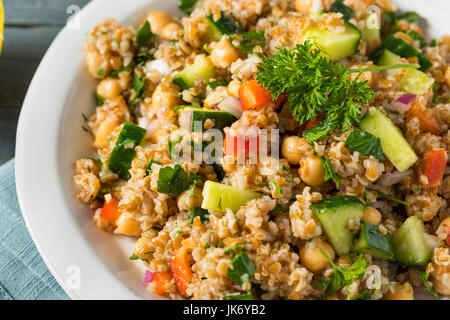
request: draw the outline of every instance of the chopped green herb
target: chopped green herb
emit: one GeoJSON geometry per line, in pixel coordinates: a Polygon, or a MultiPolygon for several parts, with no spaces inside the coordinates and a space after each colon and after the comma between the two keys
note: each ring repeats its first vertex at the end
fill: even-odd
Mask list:
{"type": "Polygon", "coordinates": [[[398,20],[404,20],[410,23],[416,22],[416,21],[420,19],[420,15],[418,13],[410,11],[411,12],[406,12],[402,14],[397,17],[398,20]]]}
{"type": "Polygon", "coordinates": [[[145,78],[138,78],[140,77],[136,74],[135,73],[133,80],[133,88],[135,92],[135,97],[132,102],[132,105],[137,105],[141,100],[144,94],[145,88],[145,78]]]}
{"type": "Polygon", "coordinates": [[[173,197],[177,197],[189,187],[192,183],[191,179],[189,178],[187,174],[179,164],[175,164],[173,168],[169,166],[160,169],[159,174],[157,185],[157,190],[158,192],[167,194],[173,197]]]}
{"type": "Polygon", "coordinates": [[[191,177],[192,184],[188,190],[187,189],[187,194],[192,198],[196,198],[195,193],[195,188],[198,182],[199,183],[201,181],[200,177],[192,173],[191,174],[190,179],[191,177]]]}
{"type": "Polygon", "coordinates": [[[410,203],[403,201],[402,200],[391,197],[383,193],[379,192],[378,191],[377,198],[379,198],[384,199],[399,203],[406,206],[410,206],[410,203]]]}
{"type": "Polygon", "coordinates": [[[408,35],[414,40],[419,41],[420,47],[422,48],[426,46],[426,42],[423,36],[422,36],[415,31],[413,30],[412,30],[408,32],[408,35]]]}
{"type": "Polygon", "coordinates": [[[225,252],[226,255],[230,255],[234,253],[237,250],[242,249],[246,246],[243,244],[239,244],[237,245],[236,245],[227,249],[225,252]]]}
{"type": "Polygon", "coordinates": [[[332,4],[332,5],[329,11],[331,12],[342,13],[345,20],[349,20],[350,19],[354,16],[355,12],[354,10],[342,3],[342,1],[338,0],[332,4]]]}
{"type": "Polygon", "coordinates": [[[352,299],[353,300],[372,300],[372,296],[373,292],[371,289],[365,289],[357,296],[352,299]]]}
{"type": "Polygon", "coordinates": [[[137,47],[145,47],[149,46],[154,38],[156,38],[156,35],[152,33],[150,24],[148,20],[147,20],[138,32],[136,36],[136,39],[137,47]]]}
{"type": "Polygon", "coordinates": [[[252,54],[256,46],[264,47],[265,45],[265,31],[263,30],[261,31],[251,31],[243,33],[239,35],[234,35],[230,36],[231,40],[238,40],[240,44],[236,47],[240,50],[248,54],[252,54]]]}
{"type": "Polygon", "coordinates": [[[369,133],[361,131],[356,130],[352,130],[345,143],[345,146],[350,149],[358,152],[363,155],[368,157],[373,156],[380,161],[384,161],[385,159],[380,139],[376,137],[369,133]]]}
{"type": "Polygon", "coordinates": [[[429,275],[426,271],[419,269],[415,267],[414,270],[416,272],[423,282],[428,292],[433,295],[436,300],[439,300],[439,296],[435,289],[433,285],[429,280],[429,275]]]}
{"type": "Polygon", "coordinates": [[[210,217],[208,210],[204,209],[200,207],[197,207],[193,209],[192,215],[189,220],[190,224],[193,224],[195,217],[199,216],[202,223],[209,221],[210,217]]]}
{"type": "Polygon", "coordinates": [[[95,97],[96,95],[97,106],[103,106],[106,100],[106,99],[101,96],[100,94],[96,93],[95,97]]]}
{"type": "Polygon", "coordinates": [[[334,272],[330,277],[320,277],[318,280],[318,287],[321,288],[325,296],[329,296],[334,295],[338,291],[345,286],[347,286],[347,299],[350,300],[350,293],[348,287],[352,282],[354,280],[361,279],[365,273],[368,267],[368,265],[362,254],[360,254],[353,264],[347,267],[338,266],[324,253],[322,249],[319,249],[320,251],[326,258],[333,268],[334,272]]]}
{"type": "Polygon", "coordinates": [[[183,11],[185,14],[189,15],[193,10],[198,0],[179,0],[179,4],[178,5],[179,9],[183,11]]]}
{"type": "Polygon", "coordinates": [[[435,47],[439,45],[439,43],[437,39],[432,39],[430,43],[430,47],[435,47]]]}
{"type": "Polygon", "coordinates": [[[232,259],[232,263],[233,267],[228,269],[227,274],[231,281],[232,281],[237,285],[242,288],[246,281],[250,284],[255,271],[256,271],[256,266],[250,258],[249,258],[245,252],[241,251],[232,259]]]}
{"type": "Polygon", "coordinates": [[[322,168],[325,170],[325,174],[324,179],[325,182],[331,179],[335,182],[336,188],[339,188],[340,183],[340,179],[338,175],[335,172],[331,164],[331,162],[329,158],[326,158],[319,156],[319,160],[320,158],[322,168]]]}
{"type": "Polygon", "coordinates": [[[212,14],[207,14],[206,19],[211,23],[223,34],[237,34],[241,33],[246,30],[244,30],[244,29],[236,20],[230,13],[229,16],[226,12],[222,11],[221,12],[221,16],[219,20],[214,20],[214,19],[212,14]]]}
{"type": "Polygon", "coordinates": [[[213,163],[212,165],[216,174],[217,178],[218,181],[222,181],[224,179],[225,175],[225,173],[222,166],[216,163],[213,163]]]}
{"type": "Polygon", "coordinates": [[[151,168],[153,164],[157,164],[162,165],[162,163],[153,159],[151,159],[146,169],[146,176],[151,175],[152,173],[151,168]]]}
{"type": "Polygon", "coordinates": [[[275,208],[270,211],[269,214],[274,214],[284,212],[289,210],[289,208],[287,206],[283,205],[276,205],[275,208]]]}
{"type": "Polygon", "coordinates": [[[138,260],[139,258],[134,252],[129,258],[129,260],[138,260]]]}
{"type": "Polygon", "coordinates": [[[168,141],[169,151],[171,155],[173,152],[174,147],[182,140],[182,136],[181,136],[176,139],[176,140],[172,142],[169,136],[168,141]]]}
{"type": "Polygon", "coordinates": [[[281,193],[282,189],[274,179],[272,182],[275,187],[277,196],[277,199],[280,199],[281,197],[281,193]]]}
{"type": "Polygon", "coordinates": [[[153,60],[154,58],[153,50],[149,50],[137,54],[136,63],[137,61],[138,66],[142,66],[145,62],[149,60],[153,60]]]}
{"type": "Polygon", "coordinates": [[[100,68],[97,73],[98,76],[105,76],[105,72],[104,72],[103,68],[100,68]]]}
{"type": "Polygon", "coordinates": [[[252,294],[250,293],[246,293],[248,294],[232,295],[224,296],[220,299],[223,300],[254,300],[254,298],[252,294]]]}
{"type": "Polygon", "coordinates": [[[114,70],[110,73],[110,76],[113,78],[118,78],[120,73],[126,71],[130,71],[132,70],[131,65],[127,65],[129,66],[123,66],[118,69],[114,70]]]}
{"type": "Polygon", "coordinates": [[[214,81],[209,82],[208,85],[209,86],[213,89],[215,89],[220,86],[227,86],[229,82],[227,79],[223,78],[222,79],[218,79],[214,81]]]}

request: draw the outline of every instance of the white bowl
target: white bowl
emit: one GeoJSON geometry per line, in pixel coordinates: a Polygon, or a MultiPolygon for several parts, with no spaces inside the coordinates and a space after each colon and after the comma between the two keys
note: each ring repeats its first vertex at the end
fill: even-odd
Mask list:
{"type": "MultiPolygon", "coordinates": [[[[43,259],[57,280],[72,299],[158,299],[158,296],[147,293],[143,281],[143,268],[140,263],[128,261],[135,239],[115,236],[96,228],[92,221],[92,212],[84,205],[76,200],[72,181],[75,161],[92,153],[91,137],[82,130],[83,121],[82,114],[93,114],[95,107],[93,94],[96,83],[86,71],[82,49],[88,32],[103,19],[113,17],[125,25],[132,24],[137,26],[149,8],[163,10],[171,14],[179,14],[176,0],[157,1],[153,0],[96,0],[87,5],[79,14],[80,29],[72,29],[67,26],[60,32],[43,59],[34,77],[27,94],[20,117],[17,136],[16,161],[16,176],[17,190],[21,209],[28,228],[43,259]]],[[[430,36],[437,37],[450,32],[450,3],[440,0],[428,0],[425,6],[423,0],[395,0],[399,7],[406,11],[414,10],[428,20],[430,36]]]]}

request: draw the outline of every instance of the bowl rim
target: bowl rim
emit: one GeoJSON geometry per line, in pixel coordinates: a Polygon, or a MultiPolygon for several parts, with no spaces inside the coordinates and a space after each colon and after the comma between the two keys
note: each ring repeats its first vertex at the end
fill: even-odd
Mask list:
{"type": "MultiPolygon", "coordinates": [[[[86,238],[82,237],[73,220],[73,211],[61,215],[61,221],[70,226],[70,230],[54,230],[52,223],[44,223],[46,218],[52,217],[53,212],[63,212],[68,210],[62,191],[57,189],[62,180],[55,168],[60,169],[59,156],[61,152],[60,135],[62,131],[61,124],[64,114],[67,98],[80,65],[67,63],[63,60],[73,56],[72,50],[80,50],[76,53],[81,57],[80,45],[84,43],[84,35],[103,19],[111,16],[120,21],[137,13],[139,8],[146,6],[173,8],[176,4],[176,0],[167,0],[162,3],[157,0],[127,0],[127,6],[134,9],[124,10],[123,0],[96,0],[90,2],[78,13],[81,19],[83,35],[77,34],[66,25],[55,38],[43,58],[31,82],[25,98],[18,122],[15,165],[16,187],[20,207],[27,228],[43,260],[55,278],[71,299],[141,299],[142,295],[124,284],[124,280],[107,268],[106,261],[101,260],[91,244],[86,238]],[[78,259],[83,260],[83,268],[90,268],[89,272],[83,272],[83,286],[79,288],[71,288],[68,284],[67,265],[65,261],[73,261],[78,259]],[[66,246],[76,246],[77,251],[70,254],[60,248],[66,246]],[[42,105],[52,116],[48,119],[42,115],[42,105]],[[62,93],[56,95],[53,88],[58,88],[62,93]],[[50,79],[49,75],[58,75],[50,79]],[[61,77],[66,72],[69,76],[61,77]],[[53,204],[52,198],[57,199],[53,204]],[[70,239],[59,239],[65,237],[70,239]]],[[[429,0],[427,7],[421,8],[421,0],[392,0],[409,10],[426,11],[426,16],[445,20],[450,11],[450,4],[444,4],[437,0],[429,0]]],[[[150,299],[159,298],[151,294],[150,299]]]]}

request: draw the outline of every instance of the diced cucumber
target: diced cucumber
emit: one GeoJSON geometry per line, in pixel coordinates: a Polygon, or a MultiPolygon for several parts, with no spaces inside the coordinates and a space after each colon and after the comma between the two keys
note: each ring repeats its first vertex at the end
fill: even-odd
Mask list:
{"type": "Polygon", "coordinates": [[[232,125],[238,119],[229,113],[224,111],[214,110],[208,110],[197,107],[187,107],[189,108],[184,108],[179,111],[180,124],[187,127],[191,132],[200,131],[204,130],[204,125],[206,120],[209,119],[213,120],[215,124],[213,128],[221,130],[232,125]],[[197,128],[195,124],[197,122],[201,122],[201,127],[197,128]]]}
{"type": "Polygon", "coordinates": [[[340,255],[350,253],[355,235],[349,228],[348,224],[351,219],[355,219],[359,221],[363,214],[365,206],[357,197],[340,195],[340,196],[331,197],[314,203],[309,206],[320,222],[326,235],[338,254],[340,255]]]}
{"type": "Polygon", "coordinates": [[[396,257],[398,262],[403,265],[413,265],[422,266],[427,265],[431,258],[432,252],[427,241],[428,234],[425,233],[423,222],[417,216],[412,216],[407,219],[393,235],[393,243],[396,257]]]}
{"type": "Polygon", "coordinates": [[[195,81],[207,81],[215,76],[215,68],[211,61],[211,59],[201,55],[195,59],[194,63],[188,66],[174,78],[173,82],[177,85],[183,90],[186,90],[194,86],[195,86],[195,81]]]}
{"type": "Polygon", "coordinates": [[[205,19],[207,23],[206,38],[207,42],[219,41],[224,34],[238,34],[244,32],[245,30],[234,18],[231,14],[228,14],[221,10],[221,16],[218,20],[214,20],[213,14],[206,15],[205,19]]]}
{"type": "Polygon", "coordinates": [[[371,107],[360,123],[360,127],[365,131],[370,133],[380,139],[384,154],[400,172],[406,171],[409,168],[419,159],[409,144],[404,137],[401,130],[384,114],[375,107],[371,107]]]}
{"type": "Polygon", "coordinates": [[[316,43],[331,59],[335,60],[356,54],[361,37],[361,32],[353,25],[348,22],[344,22],[345,30],[343,33],[335,33],[327,29],[320,29],[317,25],[313,24],[306,29],[304,40],[310,40],[316,43]]]}
{"type": "Polygon", "coordinates": [[[382,46],[387,49],[393,53],[398,55],[401,57],[406,58],[417,57],[419,63],[421,67],[420,70],[426,72],[432,65],[432,63],[419,51],[414,48],[401,39],[397,38],[393,36],[388,36],[382,46]]]}
{"type": "Polygon", "coordinates": [[[248,201],[262,197],[262,194],[252,191],[247,190],[243,190],[227,185],[211,181],[206,181],[203,190],[203,201],[201,206],[203,209],[212,210],[225,213],[227,208],[232,210],[233,212],[237,212],[241,206],[245,206],[248,201]]]}
{"type": "Polygon", "coordinates": [[[135,158],[136,154],[134,148],[141,143],[142,140],[146,133],[146,130],[128,121],[124,125],[120,134],[116,142],[116,144],[111,154],[108,162],[108,166],[111,171],[118,174],[121,178],[125,179],[129,179],[130,175],[129,171],[131,167],[131,161],[135,158]]]}
{"type": "Polygon", "coordinates": [[[392,65],[397,63],[401,57],[397,55],[386,49],[384,49],[383,53],[379,59],[377,64],[381,66],[386,65],[392,65]]]}
{"type": "Polygon", "coordinates": [[[434,78],[428,76],[423,72],[413,69],[406,69],[405,73],[400,81],[400,86],[401,90],[412,94],[421,95],[425,94],[435,81],[434,78]]]}
{"type": "Polygon", "coordinates": [[[355,252],[362,253],[367,253],[372,255],[372,257],[379,259],[383,259],[391,261],[394,261],[395,259],[394,251],[391,237],[389,233],[385,234],[381,233],[378,226],[364,222],[361,222],[361,228],[360,232],[355,241],[353,249],[355,252]]]}

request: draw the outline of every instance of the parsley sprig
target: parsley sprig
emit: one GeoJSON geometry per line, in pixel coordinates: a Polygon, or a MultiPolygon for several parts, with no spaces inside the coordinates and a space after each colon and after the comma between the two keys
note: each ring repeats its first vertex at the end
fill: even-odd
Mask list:
{"type": "Polygon", "coordinates": [[[333,268],[334,272],[330,277],[319,277],[317,286],[322,289],[326,297],[333,295],[338,291],[345,286],[347,287],[347,300],[351,300],[350,299],[349,285],[354,281],[352,280],[361,279],[365,273],[368,267],[367,261],[364,258],[362,254],[360,254],[351,266],[345,267],[336,265],[323,251],[321,248],[320,251],[326,258],[333,268]]]}
{"type": "Polygon", "coordinates": [[[329,59],[324,52],[310,41],[305,41],[302,45],[297,45],[295,49],[279,48],[277,53],[272,57],[265,57],[258,67],[257,79],[260,84],[270,91],[274,100],[284,93],[288,99],[287,104],[301,125],[308,121],[314,121],[318,115],[323,114],[324,116],[320,123],[315,127],[305,131],[310,133],[312,129],[314,134],[306,137],[310,143],[322,138],[331,131],[335,129],[345,130],[358,123],[361,115],[360,105],[369,103],[373,101],[373,89],[367,85],[367,81],[357,81],[363,73],[369,71],[377,71],[401,68],[418,68],[418,64],[407,64],[391,65],[354,69],[350,69],[329,59]],[[348,78],[351,73],[358,73],[357,77],[352,80],[348,78]]]}

